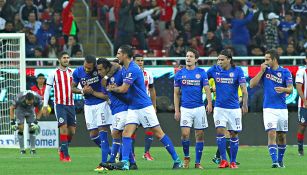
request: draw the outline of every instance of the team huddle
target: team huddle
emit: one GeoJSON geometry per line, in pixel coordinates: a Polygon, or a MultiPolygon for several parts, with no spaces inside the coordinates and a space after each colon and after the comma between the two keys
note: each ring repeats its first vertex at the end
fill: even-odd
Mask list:
{"type": "MultiPolygon", "coordinates": [[[[23,118],[31,116],[26,120],[30,125],[30,140],[37,127],[37,122],[35,118],[34,105],[42,109],[37,116],[48,115],[48,103],[51,87],[54,87],[54,107],[60,131],[60,145],[59,150],[60,160],[64,162],[70,162],[69,145],[76,130],[76,115],[74,107],[73,93],[82,94],[84,98],[84,114],[87,128],[91,138],[101,149],[101,161],[95,171],[100,172],[107,170],[129,170],[138,169],[135,159],[134,148],[134,135],[138,126],[142,126],[146,132],[144,158],[148,160],[152,160],[149,150],[153,134],[162,143],[173,160],[173,169],[188,168],[191,160],[189,150],[190,142],[189,138],[191,127],[194,127],[196,140],[194,168],[203,169],[201,161],[204,144],[204,129],[208,127],[207,114],[213,112],[219,160],[219,168],[238,168],[237,156],[239,145],[239,139],[238,135],[242,129],[242,115],[248,112],[248,97],[246,81],[242,68],[233,64],[232,53],[228,50],[222,50],[217,59],[217,64],[206,71],[196,66],[200,54],[194,49],[188,49],[186,55],[186,66],[176,73],[174,80],[174,95],[175,119],[180,122],[182,144],[184,156],[183,161],[179,158],[169,137],[163,131],[160,125],[156,114],[155,95],[152,76],[146,77],[151,73],[145,72],[141,55],[134,56],[131,46],[123,45],[118,50],[115,60],[111,62],[104,58],[97,59],[93,56],[85,56],[84,65],[77,68],[73,71],[69,68],[69,55],[64,52],[58,57],[59,67],[49,75],[43,101],[31,91],[27,91],[18,96],[11,108],[10,116],[12,120],[11,124],[18,130],[18,136],[21,151],[24,151],[24,146],[21,138],[23,129],[23,118]],[[209,85],[209,79],[213,79],[215,84],[215,100],[214,104],[211,96],[212,90],[209,85]],[[22,109],[30,105],[34,109],[28,113],[19,113],[22,109]],[[108,132],[111,127],[112,147],[109,149],[108,132]],[[226,148],[227,139],[230,146],[228,160],[226,156],[226,148]],[[205,106],[202,98],[204,89],[206,96],[207,104],[205,106]],[[238,88],[242,94],[242,104],[239,99],[238,88]],[[18,126],[16,126],[14,118],[14,108],[16,114],[18,126]],[[120,161],[116,163],[115,158],[119,153],[120,161]]],[[[250,87],[252,88],[262,84],[264,91],[263,117],[265,129],[268,134],[268,147],[272,162],[272,168],[285,167],[283,160],[286,149],[286,133],[288,129],[288,112],[285,100],[286,94],[292,94],[293,84],[291,74],[288,69],[280,67],[278,63],[279,57],[275,50],[268,50],[265,55],[265,61],[261,66],[260,72],[250,81],[250,87]]],[[[35,152],[35,147],[31,145],[31,150],[35,152]]],[[[303,110],[300,115],[307,115],[303,110]]]]}

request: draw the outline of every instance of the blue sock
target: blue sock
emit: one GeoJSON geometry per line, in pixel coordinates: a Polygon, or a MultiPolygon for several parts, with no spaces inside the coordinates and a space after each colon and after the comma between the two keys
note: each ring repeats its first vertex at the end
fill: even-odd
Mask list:
{"type": "Polygon", "coordinates": [[[268,145],[269,152],[273,163],[277,163],[277,145],[275,144],[273,145],[268,145]]]}
{"type": "Polygon", "coordinates": [[[91,136],[91,140],[100,148],[101,148],[101,140],[99,135],[95,136],[91,136]]]}
{"type": "Polygon", "coordinates": [[[239,138],[235,137],[237,138],[230,138],[230,162],[236,162],[236,159],[239,146],[239,138]]]}
{"type": "Polygon", "coordinates": [[[227,160],[226,155],[226,140],[224,135],[222,134],[218,134],[216,138],[217,145],[221,156],[222,161],[223,160],[227,160]]]}
{"type": "Polygon", "coordinates": [[[190,140],[181,140],[182,145],[183,147],[184,157],[190,157],[189,154],[189,152],[190,140]]]}
{"type": "Polygon", "coordinates": [[[129,162],[131,163],[135,163],[134,154],[131,149],[129,156],[129,162]]]}
{"type": "Polygon", "coordinates": [[[109,149],[108,136],[108,132],[104,131],[100,131],[99,133],[101,140],[101,145],[102,159],[102,163],[106,163],[107,161],[109,149]]]}
{"type": "Polygon", "coordinates": [[[145,134],[145,150],[144,150],[146,154],[147,151],[148,153],[151,146],[153,140],[153,136],[151,135],[149,135],[145,134]]]}
{"type": "Polygon", "coordinates": [[[195,152],[196,156],[195,161],[196,164],[200,163],[202,155],[204,144],[204,142],[196,142],[195,148],[195,152]]]}
{"type": "Polygon", "coordinates": [[[284,154],[286,150],[286,145],[278,145],[278,162],[282,162],[283,160],[284,154]]]}
{"type": "Polygon", "coordinates": [[[110,163],[114,163],[115,161],[116,156],[119,150],[121,139],[113,139],[112,148],[111,147],[111,152],[109,160],[110,163]]]}
{"type": "Polygon", "coordinates": [[[132,141],[131,137],[123,137],[122,140],[122,161],[128,161],[129,159],[129,155],[132,150],[131,148],[132,146],[132,141]]]}
{"type": "Polygon", "coordinates": [[[160,140],[163,144],[166,149],[172,157],[173,160],[175,161],[179,158],[175,150],[172,142],[169,137],[165,134],[161,140],[160,140]]]}

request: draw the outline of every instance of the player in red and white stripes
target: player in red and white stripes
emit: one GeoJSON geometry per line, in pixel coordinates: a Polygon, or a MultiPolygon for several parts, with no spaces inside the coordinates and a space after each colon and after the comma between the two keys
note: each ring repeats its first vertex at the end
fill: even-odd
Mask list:
{"type": "Polygon", "coordinates": [[[70,162],[71,160],[70,156],[68,152],[68,146],[72,139],[72,137],[75,133],[76,125],[76,116],[73,97],[72,91],[71,86],[72,88],[72,70],[68,67],[70,59],[68,52],[63,52],[58,56],[59,67],[54,70],[48,77],[46,82],[47,86],[44,95],[44,101],[43,114],[47,116],[47,111],[49,96],[52,86],[54,89],[54,109],[60,131],[60,151],[59,149],[60,160],[64,162],[70,162]]]}

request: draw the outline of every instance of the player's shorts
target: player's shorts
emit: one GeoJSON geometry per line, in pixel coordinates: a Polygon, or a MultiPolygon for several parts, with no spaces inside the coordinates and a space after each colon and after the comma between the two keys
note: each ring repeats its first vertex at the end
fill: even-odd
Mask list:
{"type": "Polygon", "coordinates": [[[206,110],[204,106],[200,106],[202,107],[192,108],[191,109],[182,107],[180,108],[181,112],[180,125],[182,127],[192,127],[192,125],[193,125],[195,129],[203,129],[208,127],[207,117],[206,112],[206,110]]]}
{"type": "Polygon", "coordinates": [[[152,128],[157,126],[160,125],[154,108],[151,104],[151,106],[145,107],[146,108],[131,110],[133,109],[128,109],[128,112],[126,120],[126,125],[129,124],[135,124],[140,125],[140,123],[143,127],[144,128],[152,128]]]}
{"type": "Polygon", "coordinates": [[[86,124],[88,130],[93,130],[99,128],[97,127],[107,126],[112,124],[112,118],[110,109],[108,104],[106,103],[108,102],[104,102],[94,105],[84,105],[84,112],[86,124]]]}
{"type": "Polygon", "coordinates": [[[124,111],[117,113],[113,115],[112,130],[116,130],[123,131],[125,126],[127,114],[128,114],[128,111],[124,111]]]}
{"type": "Polygon", "coordinates": [[[16,108],[15,111],[16,121],[18,125],[23,124],[24,124],[24,120],[26,119],[26,122],[29,124],[34,122],[36,118],[35,115],[34,109],[32,110],[25,110],[22,108],[16,108]]]}
{"type": "Polygon", "coordinates": [[[59,127],[66,124],[69,126],[76,126],[76,117],[75,106],[71,106],[59,104],[55,104],[54,111],[55,111],[55,115],[57,119],[58,123],[58,127],[59,127]]]}
{"type": "Polygon", "coordinates": [[[301,106],[298,110],[298,122],[299,124],[303,124],[306,125],[307,123],[307,108],[303,108],[301,106]]]}
{"type": "Polygon", "coordinates": [[[280,109],[264,108],[263,111],[263,118],[264,126],[266,131],[274,129],[276,129],[276,131],[288,131],[288,110],[286,109],[280,109]]]}
{"type": "Polygon", "coordinates": [[[227,128],[230,131],[238,131],[238,132],[242,130],[242,113],[240,108],[234,109],[229,109],[217,107],[215,107],[214,110],[213,114],[215,126],[216,128],[221,127],[227,128]]]}

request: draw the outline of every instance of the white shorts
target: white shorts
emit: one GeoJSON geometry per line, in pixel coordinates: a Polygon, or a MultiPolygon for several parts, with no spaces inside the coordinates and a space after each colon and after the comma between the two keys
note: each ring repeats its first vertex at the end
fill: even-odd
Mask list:
{"type": "Polygon", "coordinates": [[[112,117],[109,105],[108,106],[107,102],[105,102],[95,105],[84,105],[84,112],[86,124],[88,130],[92,130],[97,129],[97,128],[102,126],[111,125],[112,123],[112,117]]]}
{"type": "Polygon", "coordinates": [[[112,130],[117,130],[121,131],[124,130],[125,125],[126,121],[127,113],[129,112],[125,111],[121,111],[123,112],[115,113],[117,114],[113,115],[112,130]]]}
{"type": "Polygon", "coordinates": [[[229,109],[217,107],[215,107],[214,110],[213,114],[215,126],[216,128],[220,127],[224,127],[231,131],[241,131],[242,129],[242,113],[240,108],[234,109],[229,109]]]}
{"type": "Polygon", "coordinates": [[[194,126],[194,128],[197,129],[203,129],[208,127],[207,117],[206,112],[206,110],[204,106],[200,106],[202,107],[192,108],[191,109],[182,107],[180,108],[181,112],[180,125],[182,127],[192,127],[193,124],[194,126]]]}
{"type": "Polygon", "coordinates": [[[286,109],[280,109],[264,108],[263,111],[263,118],[264,126],[266,131],[273,129],[276,129],[276,131],[288,131],[288,110],[286,109]]]}
{"type": "Polygon", "coordinates": [[[126,125],[129,124],[135,124],[140,125],[140,123],[143,127],[144,128],[152,128],[156,126],[160,125],[154,108],[152,105],[141,109],[139,109],[134,110],[128,109],[128,112],[126,120],[126,125]]]}

